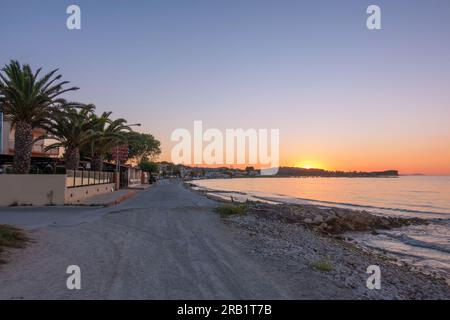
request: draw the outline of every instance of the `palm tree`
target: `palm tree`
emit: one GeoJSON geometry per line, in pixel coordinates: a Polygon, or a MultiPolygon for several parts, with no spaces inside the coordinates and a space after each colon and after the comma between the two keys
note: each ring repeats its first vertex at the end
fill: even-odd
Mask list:
{"type": "Polygon", "coordinates": [[[0,71],[0,112],[4,113],[6,119],[10,120],[15,128],[15,139],[14,170],[16,174],[28,174],[30,167],[33,142],[33,128],[40,127],[43,122],[54,112],[63,101],[59,96],[64,93],[69,91],[78,90],[75,86],[67,89],[62,88],[70,82],[66,81],[59,82],[61,75],[56,75],[58,69],[52,71],[39,78],[41,67],[34,73],[28,64],[21,65],[18,61],[12,61],[0,71]]]}
{"type": "Polygon", "coordinates": [[[91,128],[95,133],[89,145],[91,156],[91,169],[97,171],[102,171],[103,167],[103,161],[106,154],[111,151],[111,149],[121,143],[126,143],[126,137],[124,136],[124,132],[132,131],[131,127],[138,124],[127,125],[127,121],[125,119],[121,118],[114,120],[110,119],[112,112],[105,112],[100,116],[92,115],[91,120],[91,128]]]}
{"type": "Polygon", "coordinates": [[[93,110],[96,108],[92,105],[79,105],[75,108],[73,104],[72,105],[61,108],[53,113],[50,119],[43,124],[43,128],[48,132],[44,138],[58,141],[45,147],[47,150],[62,147],[65,149],[64,158],[67,171],[68,170],[77,170],[79,166],[80,156],[80,149],[92,141],[95,136],[95,132],[92,128],[92,118],[94,115],[93,110]]]}

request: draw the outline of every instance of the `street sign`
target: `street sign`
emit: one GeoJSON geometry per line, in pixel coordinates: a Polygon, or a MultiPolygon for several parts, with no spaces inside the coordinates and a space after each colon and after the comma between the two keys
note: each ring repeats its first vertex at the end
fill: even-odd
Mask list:
{"type": "Polygon", "coordinates": [[[128,145],[121,145],[114,147],[112,151],[113,158],[115,161],[119,160],[118,161],[123,163],[127,161],[129,157],[129,152],[128,145]]]}

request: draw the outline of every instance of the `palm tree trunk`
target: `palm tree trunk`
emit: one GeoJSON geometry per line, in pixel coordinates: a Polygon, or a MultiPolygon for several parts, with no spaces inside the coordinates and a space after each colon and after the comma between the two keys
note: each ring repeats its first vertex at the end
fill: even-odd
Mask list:
{"type": "Polygon", "coordinates": [[[30,170],[31,162],[31,158],[33,142],[33,138],[32,127],[29,123],[22,121],[18,121],[15,126],[15,137],[14,148],[15,150],[13,167],[16,174],[28,174],[30,170]]]}
{"type": "Polygon", "coordinates": [[[94,171],[102,171],[103,167],[103,160],[100,154],[94,154],[91,160],[91,169],[94,171]]]}
{"type": "Polygon", "coordinates": [[[66,170],[78,170],[79,166],[80,157],[79,148],[77,147],[67,147],[65,151],[64,157],[65,161],[66,170]]]}

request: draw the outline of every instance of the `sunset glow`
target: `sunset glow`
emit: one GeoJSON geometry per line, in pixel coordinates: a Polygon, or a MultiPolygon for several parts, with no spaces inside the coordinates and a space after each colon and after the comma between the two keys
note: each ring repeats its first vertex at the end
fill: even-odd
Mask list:
{"type": "Polygon", "coordinates": [[[436,14],[426,1],[415,3],[417,9],[405,11],[405,6],[397,1],[383,2],[385,30],[367,31],[364,8],[355,1],[344,5],[334,0],[325,5],[314,2],[291,1],[282,6],[269,0],[256,11],[250,2],[203,2],[198,11],[184,3],[176,10],[168,3],[154,5],[150,2],[118,9],[114,4],[111,10],[124,19],[119,33],[111,33],[110,19],[101,6],[89,1],[81,1],[86,13],[93,17],[87,21],[89,28],[72,33],[60,27],[60,9],[31,1],[23,4],[34,16],[28,17],[11,2],[1,12],[16,12],[17,18],[4,13],[1,20],[4,33],[0,61],[6,62],[15,57],[38,67],[57,68],[76,86],[82,86],[84,90],[68,95],[69,100],[88,102],[95,101],[99,112],[110,110],[115,116],[127,118],[130,123],[143,123],[138,131],[153,132],[161,142],[162,152],[159,160],[171,162],[171,133],[178,128],[189,128],[194,121],[202,120],[206,128],[228,129],[271,128],[280,129],[280,165],[347,171],[397,170],[405,174],[450,175],[450,97],[447,90],[450,79],[450,42],[441,40],[447,38],[450,23],[448,2],[443,2],[437,18],[426,20],[436,14]],[[59,41],[40,46],[39,38],[43,34],[59,41]],[[220,18],[211,20],[211,11],[220,12],[220,18]],[[89,43],[89,50],[73,50],[89,43]],[[53,56],[47,53],[57,51],[61,54],[53,56]],[[17,24],[17,20],[24,20],[27,24],[17,24]],[[31,27],[39,37],[30,34],[31,27]]]}
{"type": "MultiPolygon", "coordinates": [[[[304,301],[408,301],[404,311],[411,311],[413,300],[450,301],[450,40],[450,0],[347,0],[173,0],[169,1],[55,0],[0,0],[0,300],[146,300],[146,312],[177,318],[277,318],[285,314],[308,315],[304,301]]],[[[341,311],[336,303],[324,308],[314,303],[310,312],[341,311]]],[[[342,314],[364,317],[357,309],[344,304],[342,314]]]]}
{"type": "Polygon", "coordinates": [[[297,163],[296,163],[295,167],[307,169],[325,169],[322,164],[318,161],[301,161],[297,163]]]}

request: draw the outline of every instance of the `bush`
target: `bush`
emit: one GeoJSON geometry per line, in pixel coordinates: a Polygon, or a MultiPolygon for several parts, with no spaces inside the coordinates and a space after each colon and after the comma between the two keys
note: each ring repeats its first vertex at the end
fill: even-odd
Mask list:
{"type": "Polygon", "coordinates": [[[141,170],[152,173],[156,173],[159,171],[159,167],[156,163],[149,161],[144,160],[140,162],[139,166],[141,170]]]}
{"type": "Polygon", "coordinates": [[[28,239],[24,233],[19,229],[10,226],[4,225],[0,225],[0,248],[1,246],[5,247],[20,248],[24,247],[25,243],[29,240],[28,239]]]}
{"type": "Polygon", "coordinates": [[[221,216],[225,216],[241,214],[245,214],[246,209],[246,205],[244,204],[235,205],[233,204],[226,204],[222,206],[215,209],[221,216]]]}
{"type": "Polygon", "coordinates": [[[310,264],[314,269],[325,272],[329,272],[334,270],[334,268],[332,264],[328,262],[324,261],[315,261],[310,264]]]}

